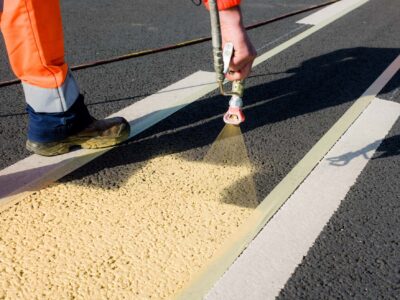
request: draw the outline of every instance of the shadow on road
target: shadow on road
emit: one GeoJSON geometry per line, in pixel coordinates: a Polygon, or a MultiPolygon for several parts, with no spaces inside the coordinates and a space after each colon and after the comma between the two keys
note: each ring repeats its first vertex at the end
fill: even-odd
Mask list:
{"type": "Polygon", "coordinates": [[[331,165],[338,166],[344,166],[348,164],[352,160],[362,155],[366,160],[373,159],[371,160],[395,156],[400,155],[400,135],[394,135],[396,136],[389,137],[383,140],[378,140],[357,151],[345,153],[345,154],[335,157],[331,157],[327,158],[331,165]],[[376,150],[375,155],[371,158],[369,152],[376,150]]]}
{"type": "Polygon", "coordinates": [[[328,157],[327,159],[330,163],[330,165],[337,166],[344,166],[354,159],[360,156],[362,156],[365,160],[369,160],[370,156],[369,152],[373,151],[380,145],[381,141],[382,140],[378,140],[374,142],[359,150],[353,152],[349,152],[335,157],[328,157]]]}
{"type": "MultiPolygon", "coordinates": [[[[268,153],[258,144],[261,140],[255,139],[247,139],[246,135],[261,127],[265,127],[261,138],[264,144],[269,142],[270,125],[301,116],[310,118],[309,124],[315,131],[315,137],[307,136],[302,128],[290,128],[293,137],[302,136],[303,145],[294,145],[286,140],[279,141],[280,147],[298,147],[299,158],[303,157],[321,136],[333,125],[323,119],[312,118],[312,113],[336,106],[346,104],[345,110],[363,93],[400,53],[400,49],[370,48],[359,48],[337,50],[305,61],[298,67],[281,71],[273,70],[267,74],[255,71],[256,78],[249,80],[245,95],[246,115],[247,121],[241,126],[248,149],[252,148],[250,159],[255,164],[256,172],[253,176],[257,186],[265,185],[265,180],[272,181],[271,185],[279,182],[298,161],[297,157],[281,166],[268,165],[274,170],[265,171],[262,161],[259,156],[266,156],[269,162],[283,160],[282,153],[268,153]]],[[[214,117],[224,113],[229,99],[216,95],[198,101],[188,106],[121,146],[111,151],[62,179],[61,183],[80,179],[121,166],[143,162],[158,156],[178,153],[186,160],[201,161],[208,149],[224,126],[222,119],[214,117]]],[[[128,178],[119,177],[118,172],[113,171],[112,175],[118,186],[128,178]]],[[[399,154],[398,150],[389,149],[380,158],[399,154]]],[[[101,181],[92,180],[88,181],[84,180],[82,184],[92,184],[101,186],[101,181]]],[[[380,150],[389,144],[393,146],[391,141],[382,143],[380,150]]],[[[263,195],[258,195],[260,201],[268,191],[263,190],[263,195]]],[[[393,143],[398,143],[398,135],[393,143]]],[[[97,174],[97,178],[105,174],[97,174]]],[[[341,115],[335,117],[336,121],[341,115]]],[[[229,203],[230,199],[225,200],[229,203]]]]}

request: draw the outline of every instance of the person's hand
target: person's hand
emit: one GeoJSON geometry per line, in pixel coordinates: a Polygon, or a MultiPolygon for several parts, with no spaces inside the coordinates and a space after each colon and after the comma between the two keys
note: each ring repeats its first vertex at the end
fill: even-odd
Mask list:
{"type": "Polygon", "coordinates": [[[221,28],[223,47],[228,42],[232,42],[234,46],[234,53],[229,67],[229,71],[226,76],[227,79],[231,81],[238,80],[242,80],[249,76],[252,66],[252,64],[257,54],[255,49],[250,40],[243,25],[241,11],[239,5],[219,12],[221,24],[221,28]]]}

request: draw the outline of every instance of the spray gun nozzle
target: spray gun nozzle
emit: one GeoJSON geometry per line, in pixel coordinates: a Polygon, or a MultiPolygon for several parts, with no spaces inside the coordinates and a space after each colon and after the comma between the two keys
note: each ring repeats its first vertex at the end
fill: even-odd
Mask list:
{"type": "Polygon", "coordinates": [[[243,103],[241,98],[237,96],[234,95],[229,102],[229,108],[227,112],[225,114],[223,119],[226,124],[235,125],[237,125],[236,126],[245,121],[245,117],[242,110],[243,103]]]}
{"type": "Polygon", "coordinates": [[[223,119],[226,124],[228,124],[237,126],[241,124],[241,123],[245,121],[245,117],[243,113],[242,109],[238,108],[233,108],[231,106],[225,114],[223,119]]]}

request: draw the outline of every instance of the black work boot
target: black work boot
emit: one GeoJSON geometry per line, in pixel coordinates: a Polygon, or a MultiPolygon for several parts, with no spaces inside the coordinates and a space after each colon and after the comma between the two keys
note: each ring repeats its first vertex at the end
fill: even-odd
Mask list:
{"type": "Polygon", "coordinates": [[[30,151],[43,156],[51,156],[63,154],[69,152],[73,146],[74,147],[79,146],[86,149],[93,149],[109,147],[116,145],[124,141],[129,137],[130,131],[130,125],[124,118],[120,117],[100,120],[95,120],[87,127],[83,130],[60,141],[44,143],[31,141],[28,139],[25,147],[30,151]]]}
{"type": "Polygon", "coordinates": [[[86,149],[95,149],[113,146],[124,141],[129,137],[130,131],[130,125],[125,119],[121,117],[99,120],[94,119],[89,113],[83,99],[83,95],[79,95],[78,99],[75,102],[66,112],[58,113],[37,113],[29,105],[27,109],[29,117],[28,132],[28,139],[25,147],[30,151],[43,156],[52,156],[67,153],[74,147],[79,146],[86,149]]]}

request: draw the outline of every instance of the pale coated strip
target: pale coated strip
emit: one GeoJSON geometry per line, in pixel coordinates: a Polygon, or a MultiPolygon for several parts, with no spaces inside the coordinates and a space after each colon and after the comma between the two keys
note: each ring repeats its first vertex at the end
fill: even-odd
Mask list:
{"type": "Polygon", "coordinates": [[[349,8],[353,7],[357,7],[363,4],[367,1],[361,0],[342,0],[338,2],[328,6],[296,22],[300,24],[317,25],[349,8]]]}
{"type": "Polygon", "coordinates": [[[271,50],[261,55],[254,60],[253,66],[257,66],[257,65],[278,54],[313,34],[318,31],[340,18],[357,8],[369,1],[370,0],[360,0],[359,3],[353,5],[344,10],[320,23],[318,25],[314,26],[299,34],[278,46],[271,50]]]}
{"type": "Polygon", "coordinates": [[[218,282],[205,299],[211,300],[222,299],[238,300],[243,299],[275,299],[302,260],[342,201],[362,171],[400,115],[400,104],[376,98],[342,137],[264,228],[218,282]]]}

